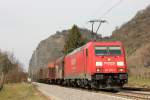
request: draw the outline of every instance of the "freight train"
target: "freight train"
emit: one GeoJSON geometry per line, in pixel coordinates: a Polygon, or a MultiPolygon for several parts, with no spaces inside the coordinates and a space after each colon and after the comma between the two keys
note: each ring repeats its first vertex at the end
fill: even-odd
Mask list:
{"type": "Polygon", "coordinates": [[[74,51],[70,53],[65,56],[61,57],[55,61],[49,63],[47,68],[40,69],[38,73],[38,81],[41,82],[46,82],[52,84],[58,84],[66,86],[84,87],[100,89],[113,88],[117,87],[121,88],[128,80],[127,65],[126,61],[125,50],[121,42],[117,41],[118,42],[96,42],[93,41],[89,42],[83,46],[74,50],[74,51]]]}

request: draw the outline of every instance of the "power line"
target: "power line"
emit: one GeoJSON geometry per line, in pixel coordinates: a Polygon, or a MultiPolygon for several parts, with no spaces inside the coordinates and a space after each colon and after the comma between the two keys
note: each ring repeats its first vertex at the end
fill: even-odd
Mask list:
{"type": "Polygon", "coordinates": [[[94,10],[96,11],[90,15],[92,16],[89,18],[92,18],[97,15],[97,13],[103,10],[106,5],[106,4],[111,3],[106,0],[104,1],[106,2],[104,2],[100,5],[99,6],[97,9],[98,10],[94,10]]]}
{"type": "MultiPolygon", "coordinates": [[[[95,33],[97,34],[98,31],[101,25],[101,24],[106,22],[106,20],[101,20],[101,18],[108,14],[110,12],[116,7],[122,3],[123,1],[124,0],[120,0],[111,7],[104,13],[101,15],[100,19],[96,20],[91,20],[87,22],[90,22],[92,25],[92,34],[94,34],[94,25],[95,23],[99,23],[98,27],[97,28],[95,33]]],[[[101,7],[102,10],[105,4],[101,7]]],[[[105,1],[105,3],[106,3],[106,2],[105,1]]],[[[108,3],[107,2],[107,4],[108,4],[108,3]]]]}
{"type": "Polygon", "coordinates": [[[94,25],[95,23],[99,23],[98,27],[96,31],[96,35],[98,31],[101,25],[101,24],[106,22],[106,20],[101,20],[102,17],[106,15],[110,12],[112,11],[112,9],[116,7],[120,4],[122,4],[120,3],[124,0],[120,0],[111,7],[104,13],[102,14],[99,20],[92,20],[88,21],[92,24],[92,35],[94,32],[93,33],[94,25]]]}
{"type": "MultiPolygon", "coordinates": [[[[105,2],[104,2],[101,5],[99,5],[99,7],[97,8],[97,10],[95,10],[95,12],[92,13],[92,14],[91,13],[88,19],[92,19],[94,16],[96,16],[99,11],[103,10],[106,5],[107,4],[111,2],[108,2],[108,0],[105,0],[105,2]]],[[[82,26],[83,28],[86,28],[86,26],[85,25],[87,25],[89,23],[89,21],[84,23],[85,25],[82,24],[82,26]]],[[[109,1],[110,1],[110,0],[109,1]]]]}
{"type": "Polygon", "coordinates": [[[113,10],[114,8],[120,5],[123,1],[124,0],[120,0],[116,3],[104,13],[100,16],[103,17],[113,10]]]}

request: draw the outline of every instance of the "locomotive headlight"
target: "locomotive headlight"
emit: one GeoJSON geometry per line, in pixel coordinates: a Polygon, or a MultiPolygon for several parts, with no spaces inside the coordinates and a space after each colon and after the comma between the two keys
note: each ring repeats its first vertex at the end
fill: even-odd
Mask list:
{"type": "Polygon", "coordinates": [[[96,72],[102,72],[102,69],[100,68],[96,68],[96,72]]]}
{"type": "Polygon", "coordinates": [[[101,69],[96,69],[97,72],[101,71],[99,70],[101,69]]]}
{"type": "Polygon", "coordinates": [[[123,68],[119,68],[118,71],[120,72],[124,72],[125,69],[123,68]]]}
{"type": "Polygon", "coordinates": [[[103,63],[101,62],[96,62],[96,66],[103,66],[103,63]]]}
{"type": "Polygon", "coordinates": [[[124,62],[122,61],[118,62],[117,61],[117,66],[124,66],[124,62]]]}

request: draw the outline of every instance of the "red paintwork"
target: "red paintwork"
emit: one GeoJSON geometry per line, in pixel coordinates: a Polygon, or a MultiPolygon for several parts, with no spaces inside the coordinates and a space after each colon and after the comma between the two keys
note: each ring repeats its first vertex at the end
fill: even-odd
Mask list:
{"type": "Polygon", "coordinates": [[[48,68],[54,68],[55,67],[55,63],[53,62],[52,62],[48,64],[48,68]]]}
{"type": "Polygon", "coordinates": [[[127,68],[125,55],[125,51],[123,47],[121,42],[88,42],[87,44],[82,47],[79,48],[75,50],[71,53],[65,56],[64,63],[65,61],[64,68],[64,76],[65,78],[70,77],[79,77],[77,76],[86,74],[90,75],[94,75],[95,73],[127,73],[127,68]],[[122,50],[122,54],[119,56],[96,56],[95,54],[94,47],[96,46],[121,46],[122,50]],[[124,66],[120,67],[116,64],[117,61],[123,61],[125,63],[124,66]],[[100,66],[96,66],[96,62],[103,62],[103,66],[101,68],[100,66]],[[121,72],[118,72],[119,67],[120,68],[124,68],[125,69],[121,72]],[[88,51],[88,57],[86,54],[86,48],[88,51]],[[112,65],[110,64],[107,64],[111,62],[115,63],[112,65]],[[97,68],[101,70],[98,72],[96,70],[97,68]]]}
{"type": "MultiPolygon", "coordinates": [[[[56,69],[55,68],[55,63],[53,62],[52,62],[48,64],[48,70],[47,68],[48,71],[49,79],[55,79],[55,75],[56,77],[55,72],[56,69]]],[[[46,71],[45,70],[45,72],[46,72],[46,71]]]]}

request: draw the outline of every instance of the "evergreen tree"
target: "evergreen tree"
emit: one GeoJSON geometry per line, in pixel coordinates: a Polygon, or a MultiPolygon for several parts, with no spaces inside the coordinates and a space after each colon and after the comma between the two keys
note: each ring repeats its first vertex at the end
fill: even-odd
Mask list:
{"type": "Polygon", "coordinates": [[[69,53],[75,49],[79,47],[80,47],[86,43],[86,40],[82,38],[82,36],[80,32],[80,31],[76,25],[73,25],[72,29],[70,30],[68,35],[67,36],[65,43],[64,50],[64,54],[68,54],[69,53]]]}

